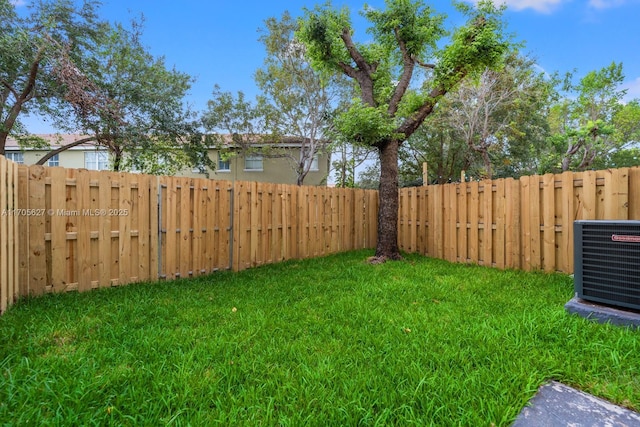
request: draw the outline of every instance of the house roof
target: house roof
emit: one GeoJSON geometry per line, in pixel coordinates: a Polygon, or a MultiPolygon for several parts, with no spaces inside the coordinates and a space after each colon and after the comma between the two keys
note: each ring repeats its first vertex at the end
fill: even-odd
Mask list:
{"type": "MultiPolygon", "coordinates": [[[[250,138],[254,140],[246,143],[252,146],[260,147],[276,145],[283,147],[299,147],[308,143],[308,138],[292,136],[284,136],[280,138],[280,142],[275,144],[270,142],[265,138],[260,135],[256,135],[250,138]]],[[[32,135],[47,141],[50,145],[52,150],[60,147],[90,136],[81,134],[53,134],[38,134],[32,135]]],[[[27,151],[41,151],[42,148],[22,147],[19,145],[18,140],[10,136],[7,139],[5,150],[12,151],[22,150],[27,151]]],[[[233,147],[239,145],[234,143],[233,135],[229,134],[220,135],[223,145],[233,147]]],[[[95,149],[95,144],[91,143],[83,143],[68,149],[73,150],[80,150],[95,149]]]]}
{"type": "MultiPolygon", "coordinates": [[[[89,135],[75,134],[36,134],[32,136],[42,139],[50,143],[52,150],[87,137],[89,135]]],[[[34,151],[41,151],[42,148],[22,147],[19,145],[18,140],[10,136],[7,139],[5,146],[5,150],[11,151],[15,150],[34,151]]],[[[85,150],[88,148],[95,148],[95,145],[90,143],[85,143],[68,149],[73,150],[85,150]]]]}

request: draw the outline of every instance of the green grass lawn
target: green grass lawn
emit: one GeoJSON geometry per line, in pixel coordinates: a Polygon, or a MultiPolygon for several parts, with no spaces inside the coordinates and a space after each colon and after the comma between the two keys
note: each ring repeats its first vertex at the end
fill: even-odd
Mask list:
{"type": "Polygon", "coordinates": [[[509,425],[542,383],[554,379],[636,410],[640,409],[640,348],[637,331],[604,325],[566,314],[563,307],[573,294],[573,279],[564,275],[506,271],[463,265],[411,255],[403,261],[372,266],[364,260],[373,253],[360,251],[317,259],[282,263],[237,273],[223,272],[202,278],[42,297],[18,303],[0,318],[0,425],[362,425],[509,425]]]}

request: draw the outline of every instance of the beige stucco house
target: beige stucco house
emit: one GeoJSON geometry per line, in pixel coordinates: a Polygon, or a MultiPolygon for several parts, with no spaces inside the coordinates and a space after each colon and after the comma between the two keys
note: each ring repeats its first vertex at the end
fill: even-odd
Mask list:
{"type": "MultiPolygon", "coordinates": [[[[296,174],[288,158],[264,156],[257,154],[243,154],[240,150],[232,156],[221,156],[217,149],[211,148],[208,155],[216,165],[216,169],[203,172],[196,169],[183,170],[177,175],[184,176],[205,178],[208,173],[210,179],[267,182],[289,184],[296,184],[296,174]]],[[[58,166],[70,168],[83,168],[93,170],[110,170],[111,162],[109,154],[105,149],[89,144],[80,144],[62,152],[49,159],[45,166],[58,166]]],[[[15,139],[9,138],[5,147],[5,156],[14,162],[29,165],[35,164],[51,150],[32,148],[21,148],[15,139]]],[[[330,155],[325,153],[316,155],[314,159],[310,170],[304,181],[305,185],[326,185],[329,172],[330,155]]],[[[43,134],[38,136],[48,141],[52,150],[83,138],[83,135],[69,134],[43,134]]],[[[278,149],[287,150],[295,157],[299,154],[302,145],[291,140],[278,145],[278,149]]]]}

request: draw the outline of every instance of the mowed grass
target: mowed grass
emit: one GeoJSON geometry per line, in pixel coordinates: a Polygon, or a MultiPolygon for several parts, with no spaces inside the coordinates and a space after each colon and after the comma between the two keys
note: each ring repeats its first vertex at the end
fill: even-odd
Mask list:
{"type": "Polygon", "coordinates": [[[542,383],[554,379],[636,410],[640,408],[640,352],[637,331],[599,324],[565,313],[563,306],[573,295],[573,280],[566,275],[502,271],[476,266],[458,265],[410,254],[402,261],[370,266],[365,260],[372,253],[363,251],[273,265],[236,273],[223,272],[195,279],[130,286],[79,294],[50,295],[18,303],[0,318],[0,425],[437,425],[509,425],[542,383]]]}

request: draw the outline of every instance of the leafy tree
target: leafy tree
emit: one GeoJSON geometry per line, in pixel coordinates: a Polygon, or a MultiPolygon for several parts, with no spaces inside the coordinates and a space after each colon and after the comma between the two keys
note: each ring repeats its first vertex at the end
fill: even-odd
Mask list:
{"type": "Polygon", "coordinates": [[[64,125],[69,104],[74,104],[80,108],[84,102],[97,103],[89,93],[94,85],[82,76],[81,70],[93,67],[93,55],[102,40],[107,24],[99,20],[96,13],[96,2],[84,1],[80,5],[70,0],[33,1],[29,15],[23,18],[16,13],[15,3],[8,0],[0,0],[0,154],[4,154],[7,137],[11,134],[19,138],[26,135],[26,130],[19,120],[24,113],[37,113],[49,117],[58,125],[64,125]]]}
{"type": "Polygon", "coordinates": [[[422,163],[428,163],[428,182],[442,184],[453,181],[459,176],[462,170],[469,171],[471,154],[468,146],[463,139],[457,135],[450,125],[447,114],[450,108],[448,97],[444,97],[440,102],[432,115],[427,118],[424,123],[401,147],[399,152],[400,164],[400,185],[419,182],[423,181],[422,163]]]}
{"type": "MultiPolygon", "coordinates": [[[[365,147],[343,141],[340,141],[332,143],[332,166],[336,180],[336,187],[351,188],[359,186],[356,181],[357,175],[357,169],[372,157],[373,151],[370,147],[365,147]]],[[[379,168],[376,170],[379,172],[379,168]]]]}
{"type": "Polygon", "coordinates": [[[332,75],[341,73],[353,80],[358,86],[360,99],[352,101],[350,108],[336,118],[335,125],[344,138],[378,150],[381,165],[380,182],[380,207],[378,217],[378,240],[374,262],[400,258],[397,240],[398,194],[398,150],[401,144],[415,132],[445,94],[453,89],[466,77],[482,71],[487,67],[499,64],[508,46],[503,37],[499,12],[490,1],[481,1],[475,9],[458,4],[459,8],[467,14],[468,22],[454,31],[448,44],[442,47],[440,40],[445,36],[444,17],[435,13],[420,0],[387,0],[385,11],[366,7],[362,13],[369,22],[370,43],[356,42],[348,9],[333,9],[330,4],[306,11],[297,36],[305,43],[313,64],[319,71],[332,75]]]}
{"type": "Polygon", "coordinates": [[[74,118],[73,126],[88,137],[51,152],[40,160],[39,164],[44,164],[50,156],[83,142],[89,142],[105,148],[111,153],[113,161],[112,169],[117,171],[131,169],[149,173],[172,174],[186,167],[195,165],[203,168],[211,165],[206,146],[194,115],[182,104],[193,80],[189,75],[167,68],[162,57],[154,58],[141,43],[141,22],[133,21],[130,29],[118,24],[109,28],[96,50],[94,66],[80,75],[91,82],[91,96],[86,96],[87,90],[77,97],[85,96],[85,102],[73,102],[74,118]]]}
{"type": "Polygon", "coordinates": [[[421,173],[421,163],[425,161],[432,165],[433,181],[441,183],[457,180],[463,169],[470,176],[488,178],[495,176],[516,176],[536,170],[538,152],[542,150],[548,133],[547,109],[555,93],[554,86],[555,80],[547,78],[535,69],[533,61],[513,51],[505,60],[505,66],[498,71],[487,68],[476,78],[464,80],[456,90],[449,92],[443,99],[421,129],[409,139],[406,147],[401,150],[402,170],[407,174],[419,177],[421,173]]]}
{"type": "Polygon", "coordinates": [[[623,105],[621,101],[627,91],[618,89],[624,78],[622,63],[614,63],[599,70],[590,72],[574,85],[572,81],[573,74],[567,75],[562,89],[569,95],[551,108],[549,119],[552,132],[551,141],[553,149],[542,168],[548,170],[559,169],[563,171],[572,170],[585,170],[608,153],[618,148],[621,142],[615,136],[614,118],[623,105]],[[569,97],[572,93],[576,94],[575,98],[569,97]]]}
{"type": "Polygon", "coordinates": [[[494,175],[494,163],[498,162],[498,166],[513,165],[515,161],[525,161],[535,157],[535,149],[540,148],[546,136],[546,116],[547,106],[553,93],[552,80],[548,80],[540,73],[535,70],[533,61],[520,56],[515,52],[507,57],[504,67],[498,71],[486,68],[477,79],[466,79],[456,91],[451,93],[451,106],[445,114],[454,131],[462,138],[472,152],[480,157],[482,168],[481,177],[491,179],[494,175]]]}
{"type": "Polygon", "coordinates": [[[260,149],[259,144],[263,142],[266,136],[266,128],[264,122],[264,116],[256,105],[248,100],[243,92],[239,91],[236,95],[224,91],[216,84],[212,93],[212,97],[207,104],[207,109],[202,116],[202,124],[206,132],[209,144],[216,147],[223,158],[227,158],[236,155],[238,151],[245,154],[260,149]]]}
{"type": "Polygon", "coordinates": [[[601,157],[594,160],[593,167],[597,169],[628,167],[640,165],[640,100],[635,99],[621,106],[614,116],[612,122],[614,130],[611,137],[615,142],[616,148],[610,150],[601,157]]]}
{"type": "Polygon", "coordinates": [[[341,95],[341,88],[336,78],[325,78],[313,70],[307,59],[304,45],[294,37],[299,25],[286,11],[280,19],[272,18],[267,19],[259,39],[265,47],[267,54],[264,61],[264,66],[255,72],[255,80],[262,93],[258,98],[258,108],[265,117],[265,125],[273,143],[270,155],[277,155],[287,158],[296,174],[298,185],[302,185],[317,155],[328,150],[328,141],[325,129],[327,124],[326,118],[330,115],[332,104],[338,102],[341,95]],[[279,149],[277,143],[287,136],[292,137],[301,144],[300,150],[279,149]]]}

